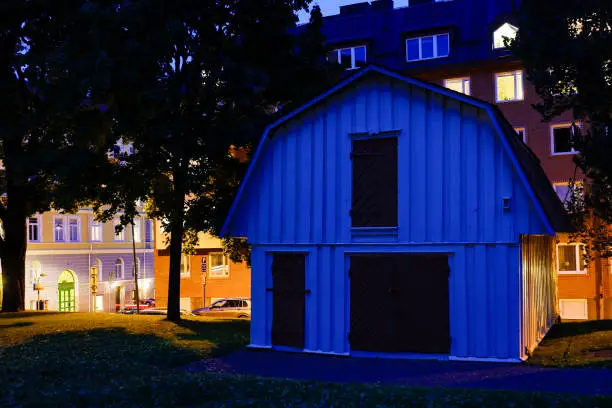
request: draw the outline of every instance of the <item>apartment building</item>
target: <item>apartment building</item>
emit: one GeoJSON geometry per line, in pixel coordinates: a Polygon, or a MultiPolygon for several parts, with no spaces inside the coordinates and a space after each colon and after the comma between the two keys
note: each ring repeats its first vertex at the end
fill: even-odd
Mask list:
{"type": "MultiPolygon", "coordinates": [[[[227,297],[250,297],[251,291],[251,271],[245,262],[239,263],[231,262],[223,252],[220,239],[200,232],[198,244],[195,249],[195,254],[182,254],[181,265],[180,303],[181,309],[192,310],[209,305],[217,300],[227,297]]],[[[167,307],[168,283],[170,257],[168,245],[168,235],[163,232],[160,221],[156,222],[154,265],[155,291],[156,306],[167,307]]]]}
{"type": "MultiPolygon", "coordinates": [[[[446,87],[496,105],[516,130],[517,135],[536,155],[549,179],[562,200],[566,198],[568,180],[576,174],[580,178],[572,159],[577,152],[572,148],[570,127],[573,117],[568,112],[546,123],[531,106],[540,100],[533,87],[527,80],[523,64],[506,48],[504,39],[513,37],[519,29],[512,15],[520,7],[520,0],[410,0],[408,7],[394,8],[393,0],[380,0],[342,6],[338,15],[324,17],[324,29],[329,49],[328,60],[344,65],[350,71],[372,63],[446,87]]],[[[607,259],[596,259],[585,267],[582,246],[578,243],[570,243],[566,235],[559,235],[556,253],[556,263],[558,282],[559,311],[563,319],[572,320],[612,318],[612,284],[610,278],[611,268],[607,259]]]]}
{"type": "Polygon", "coordinates": [[[153,223],[142,214],[134,220],[134,235],[130,226],[117,234],[114,227],[120,222],[118,218],[106,223],[96,222],[92,209],[81,209],[75,214],[63,214],[53,211],[34,215],[28,218],[27,226],[28,249],[26,255],[26,276],[25,305],[26,309],[36,310],[41,300],[44,309],[61,311],[98,311],[113,312],[134,301],[134,267],[133,244],[136,248],[136,258],[135,265],[139,278],[139,293],[141,298],[153,297],[153,223]],[[95,265],[97,272],[97,285],[92,286],[91,271],[95,265]]]}

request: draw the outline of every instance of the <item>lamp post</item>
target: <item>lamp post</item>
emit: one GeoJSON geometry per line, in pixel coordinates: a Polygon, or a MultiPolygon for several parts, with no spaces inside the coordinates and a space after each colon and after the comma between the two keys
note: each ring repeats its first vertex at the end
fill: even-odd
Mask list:
{"type": "Polygon", "coordinates": [[[41,278],[47,276],[45,273],[40,273],[36,278],[33,289],[37,291],[37,297],[36,310],[43,310],[40,306],[40,291],[45,289],[41,282],[41,278]]]}

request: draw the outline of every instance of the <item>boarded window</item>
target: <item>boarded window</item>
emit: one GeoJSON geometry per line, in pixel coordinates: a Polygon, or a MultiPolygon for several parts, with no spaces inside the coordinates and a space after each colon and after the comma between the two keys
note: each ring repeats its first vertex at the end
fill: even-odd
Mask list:
{"type": "Polygon", "coordinates": [[[352,197],[352,207],[351,214],[353,227],[374,227],[397,226],[398,192],[397,147],[397,138],[385,138],[381,139],[353,140],[352,162],[353,166],[352,197]]]}

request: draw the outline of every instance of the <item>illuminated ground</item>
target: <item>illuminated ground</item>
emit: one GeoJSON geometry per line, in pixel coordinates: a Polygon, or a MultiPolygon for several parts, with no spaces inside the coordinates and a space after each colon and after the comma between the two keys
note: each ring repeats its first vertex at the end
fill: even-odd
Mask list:
{"type": "MultiPolygon", "coordinates": [[[[35,406],[133,407],[140,406],[151,407],[208,406],[212,407],[257,406],[265,407],[284,406],[325,407],[376,406],[457,407],[555,406],[560,407],[612,406],[612,398],[574,395],[559,393],[542,393],[406,387],[375,384],[332,384],[317,382],[267,379],[229,374],[187,372],[184,367],[207,357],[227,355],[243,347],[248,342],[248,322],[207,320],[195,318],[178,325],[163,321],[161,316],[144,316],[97,314],[0,314],[0,407],[35,406]]],[[[535,355],[534,360],[546,361],[545,354],[535,355]]],[[[325,370],[321,365],[312,369],[325,370]]]]}

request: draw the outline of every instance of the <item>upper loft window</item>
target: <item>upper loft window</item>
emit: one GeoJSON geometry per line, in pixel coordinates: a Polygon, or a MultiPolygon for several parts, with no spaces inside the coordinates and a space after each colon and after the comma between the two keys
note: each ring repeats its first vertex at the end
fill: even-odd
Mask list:
{"type": "Polygon", "coordinates": [[[336,49],[328,53],[328,61],[333,63],[337,63],[344,67],[348,70],[354,69],[358,69],[366,64],[366,46],[357,46],[353,47],[342,48],[336,49]]]}
{"type": "Polygon", "coordinates": [[[443,86],[454,91],[462,93],[466,95],[470,95],[470,78],[468,77],[466,78],[458,78],[446,79],[443,86]]]}
{"type": "Polygon", "coordinates": [[[524,99],[523,76],[523,71],[514,71],[511,72],[496,74],[496,102],[504,102],[521,101],[524,99]]]}
{"type": "Polygon", "coordinates": [[[411,38],[406,40],[406,57],[408,62],[448,57],[450,49],[449,38],[449,34],[447,33],[441,34],[411,38]]]}
{"type": "Polygon", "coordinates": [[[506,22],[506,23],[502,24],[499,28],[494,31],[493,36],[493,49],[501,49],[506,48],[505,39],[509,39],[511,40],[515,39],[518,31],[518,28],[506,22]]]}
{"type": "Polygon", "coordinates": [[[362,139],[353,140],[351,157],[352,161],[352,208],[350,213],[352,220],[352,227],[396,227],[398,220],[398,162],[397,137],[390,138],[362,139]]]}

